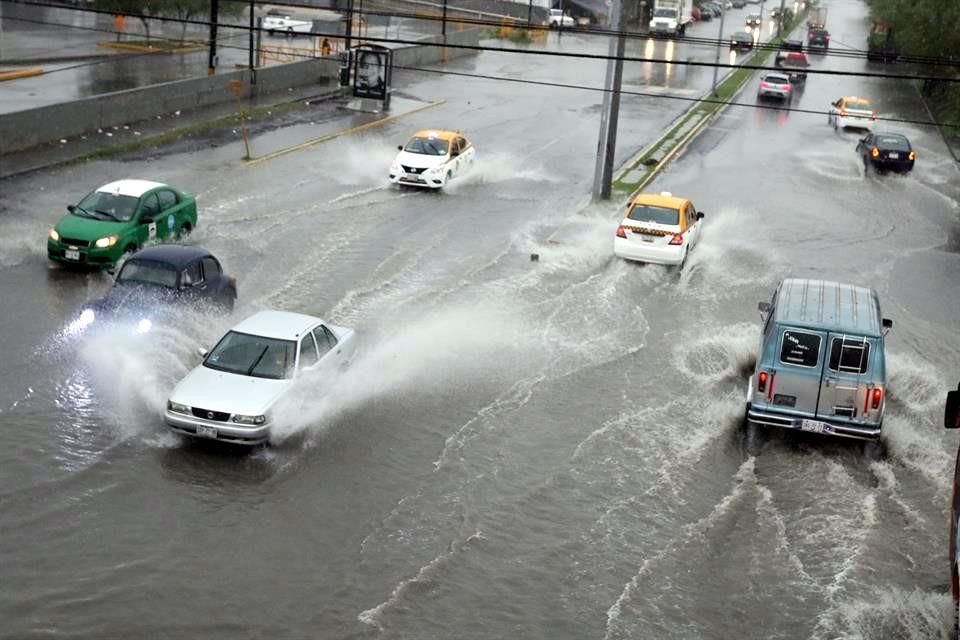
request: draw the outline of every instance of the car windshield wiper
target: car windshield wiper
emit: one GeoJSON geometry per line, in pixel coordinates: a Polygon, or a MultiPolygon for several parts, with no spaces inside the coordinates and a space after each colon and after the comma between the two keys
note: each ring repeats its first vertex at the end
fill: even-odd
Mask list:
{"type": "Polygon", "coordinates": [[[108,217],[115,221],[121,221],[121,219],[113,214],[112,213],[96,209],[95,208],[94,212],[108,217]]]}
{"type": "Polygon", "coordinates": [[[265,346],[261,353],[256,359],[246,372],[245,375],[250,376],[252,372],[257,366],[260,362],[266,353],[269,348],[269,345],[265,346]]]}
{"type": "Polygon", "coordinates": [[[77,211],[81,212],[85,217],[94,218],[96,217],[78,204],[73,206],[73,211],[70,213],[74,213],[77,211]]]}

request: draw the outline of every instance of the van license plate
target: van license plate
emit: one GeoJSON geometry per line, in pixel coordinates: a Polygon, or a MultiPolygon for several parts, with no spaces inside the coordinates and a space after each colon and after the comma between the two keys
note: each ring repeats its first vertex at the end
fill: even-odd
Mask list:
{"type": "Polygon", "coordinates": [[[216,439],[218,434],[216,428],[198,425],[196,429],[196,436],[202,437],[216,439]]]}
{"type": "Polygon", "coordinates": [[[799,426],[801,430],[816,433],[820,433],[824,432],[826,426],[823,422],[812,420],[802,419],[799,426]]]}

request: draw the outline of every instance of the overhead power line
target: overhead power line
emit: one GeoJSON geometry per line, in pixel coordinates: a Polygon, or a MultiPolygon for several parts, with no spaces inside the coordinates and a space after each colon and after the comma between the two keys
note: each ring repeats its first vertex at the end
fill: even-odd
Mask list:
{"type": "MultiPolygon", "coordinates": [[[[499,21],[468,17],[452,18],[448,17],[445,22],[456,22],[479,27],[498,28],[506,25],[534,31],[550,31],[549,25],[529,25],[519,18],[507,25],[499,21]]],[[[591,28],[575,32],[593,37],[623,36],[632,39],[652,39],[658,41],[674,40],[667,36],[645,34],[623,30],[614,30],[603,28],[591,28]]],[[[445,19],[440,16],[413,13],[364,10],[353,12],[359,15],[398,18],[439,23],[445,19]]],[[[960,61],[952,57],[918,56],[905,54],[899,57],[900,61],[906,63],[960,68],[960,61]]],[[[56,8],[94,14],[114,15],[118,12],[88,7],[66,7],[60,4],[30,0],[17,0],[19,4],[49,8],[56,8]]],[[[694,46],[711,47],[729,45],[729,37],[712,38],[687,35],[676,42],[694,46]]],[[[842,50],[831,48],[821,54],[825,57],[868,58],[868,51],[847,46],[842,50]]],[[[147,16],[152,20],[209,27],[210,20],[183,19],[164,16],[147,16]]],[[[280,7],[318,10],[316,6],[295,2],[283,1],[269,4],[280,7]]],[[[757,42],[754,49],[772,51],[778,50],[778,45],[757,42]]],[[[218,23],[221,28],[249,30],[249,25],[218,23]]],[[[343,37],[338,33],[318,33],[317,35],[332,37],[343,37]]],[[[248,6],[246,0],[229,0],[239,5],[248,6]]],[[[949,76],[944,76],[943,81],[960,81],[949,76]]],[[[139,18],[138,15],[119,12],[128,17],[139,18]]],[[[658,59],[640,61],[670,62],[658,59]]],[[[506,51],[524,51],[505,47],[506,51]]]]}
{"type": "MultiPolygon", "coordinates": [[[[609,91],[603,87],[579,84],[536,80],[413,66],[394,65],[395,69],[407,71],[502,82],[566,89],[602,92],[609,91]]],[[[828,114],[827,110],[807,109],[777,105],[727,101],[719,99],[686,96],[630,90],[621,90],[620,95],[725,105],[771,111],[809,114],[823,116],[828,114]]],[[[769,67],[688,62],[675,62],[622,57],[628,61],[655,62],[685,66],[689,65],[738,69],[777,69],[769,67]]],[[[883,122],[945,127],[960,127],[960,123],[956,123],[877,116],[877,120],[883,122]]],[[[113,30],[17,18],[8,18],[39,24],[112,34],[113,30]]],[[[584,57],[600,60],[617,60],[616,56],[597,54],[565,54],[561,52],[535,52],[545,55],[554,55],[562,57],[584,57]]],[[[524,53],[523,50],[493,47],[461,46],[465,49],[511,53],[524,53]]],[[[49,71],[53,73],[114,61],[109,59],[82,63],[49,71]]],[[[229,44],[218,39],[218,47],[246,52],[248,47],[229,44]]],[[[384,39],[375,39],[384,42],[395,42],[405,44],[434,44],[415,41],[384,39]]],[[[906,76],[893,75],[884,77],[898,79],[921,80],[928,78],[922,76],[906,76]]],[[[318,59],[315,55],[288,53],[290,57],[305,59],[318,59]]],[[[854,72],[833,72],[829,75],[875,76],[854,72]]],[[[179,42],[180,38],[155,37],[156,41],[179,42]]],[[[154,52],[125,55],[130,58],[157,54],[154,52]]],[[[440,43],[434,46],[457,47],[440,43]]],[[[238,28],[243,31],[248,29],[245,25],[238,28]]],[[[229,39],[247,35],[243,33],[229,39]]]]}

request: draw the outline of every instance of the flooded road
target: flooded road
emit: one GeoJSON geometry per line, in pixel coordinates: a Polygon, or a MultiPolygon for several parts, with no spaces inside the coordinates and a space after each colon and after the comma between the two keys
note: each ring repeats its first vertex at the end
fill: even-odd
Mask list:
{"type": "MultiPolygon", "coordinates": [[[[820,115],[732,106],[649,189],[687,195],[706,214],[703,238],[683,271],[625,263],[611,256],[620,203],[589,204],[600,97],[593,92],[406,71],[397,77],[406,96],[447,102],[374,128],[243,168],[238,143],[102,161],[4,179],[0,199],[0,287],[4,293],[0,342],[0,549],[8,588],[0,599],[1,637],[414,638],[950,638],[951,615],[946,550],[949,477],[957,440],[939,427],[944,392],[960,379],[956,292],[960,269],[956,243],[960,181],[935,130],[890,122],[919,149],[911,176],[863,174],[853,132],[835,133],[820,115]],[[778,280],[791,275],[842,279],[875,287],[894,328],[888,339],[889,398],[882,460],[870,463],[855,444],[770,432],[754,456],[743,445],[744,388],[760,332],[756,301],[768,299],[778,280]],[[212,250],[239,280],[237,308],[230,316],[185,315],[182,324],[145,339],[120,331],[85,340],[67,331],[81,304],[110,285],[107,275],[74,273],[47,265],[45,231],[85,190],[119,177],[150,177],[197,193],[200,219],[191,240],[212,250]],[[185,442],[167,432],[160,414],[171,388],[225,330],[254,311],[270,307],[315,314],[357,330],[361,354],[343,376],[302,391],[303,410],[290,411],[272,446],[248,453],[185,442]],[[461,129],[479,148],[476,170],[440,194],[385,188],[385,173],[396,149],[414,130],[441,126],[461,129]]],[[[870,95],[882,116],[923,119],[914,87],[900,82],[811,74],[794,107],[823,109],[840,95],[870,95]]],[[[662,98],[624,96],[618,158],[649,141],[675,117],[662,98]]],[[[520,57],[484,54],[451,65],[464,73],[556,79],[603,73],[599,63],[526,69],[520,57]]],[[[862,41],[863,4],[833,1],[829,26],[839,40],[862,41]]],[[[262,150],[272,135],[309,139],[316,126],[304,123],[251,141],[262,150]]],[[[815,58],[814,68],[863,69],[862,59],[815,58]]],[[[751,103],[757,86],[749,84],[739,101],[751,103]]]]}

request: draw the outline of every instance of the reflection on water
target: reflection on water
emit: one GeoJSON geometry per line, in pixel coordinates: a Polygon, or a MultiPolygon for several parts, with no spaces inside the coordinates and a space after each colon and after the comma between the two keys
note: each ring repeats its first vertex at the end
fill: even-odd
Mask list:
{"type": "Polygon", "coordinates": [[[670,85],[670,81],[673,71],[674,65],[669,63],[673,61],[675,52],[675,43],[672,39],[667,41],[666,51],[664,57],[669,62],[665,66],[665,74],[664,85],[669,88],[670,85]]]}
{"type": "Polygon", "coordinates": [[[671,80],[676,81],[674,65],[669,63],[674,61],[676,54],[676,43],[672,40],[660,40],[649,38],[644,42],[643,57],[646,61],[641,64],[641,74],[636,80],[647,86],[661,86],[667,88],[671,86],[671,80]],[[648,60],[662,60],[665,62],[652,62],[648,60]]]}

